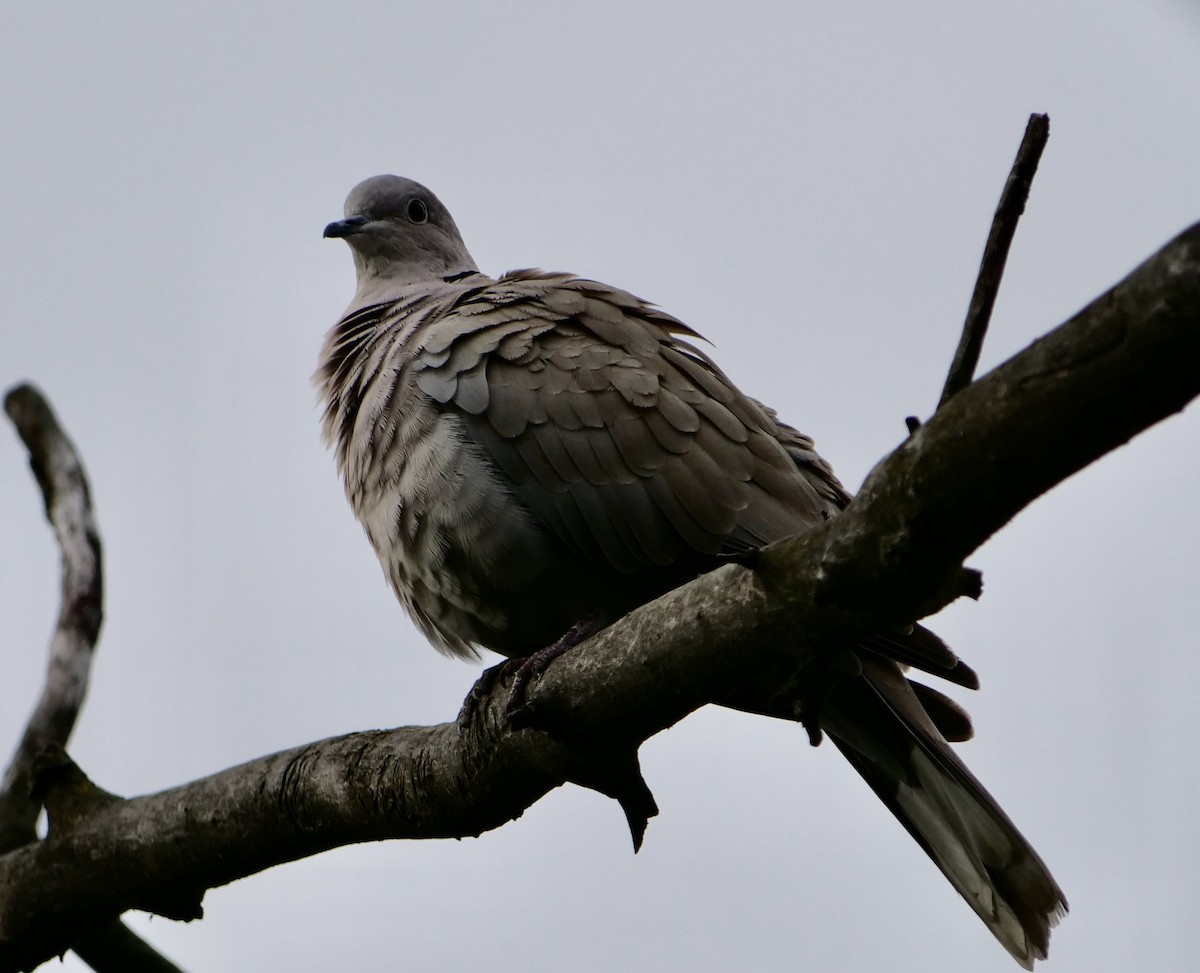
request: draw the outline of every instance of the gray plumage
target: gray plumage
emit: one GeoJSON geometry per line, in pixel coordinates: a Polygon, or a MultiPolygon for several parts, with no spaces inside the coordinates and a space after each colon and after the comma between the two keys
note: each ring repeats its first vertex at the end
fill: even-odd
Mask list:
{"type": "MultiPolygon", "coordinates": [[[[513,658],[545,647],[586,616],[604,624],[717,564],[720,555],[746,552],[835,516],[851,499],[809,439],[740,391],[690,339],[699,337],[682,322],[620,289],[573,276],[522,269],[494,279],[479,272],[446,208],[422,185],[394,176],[377,176],[356,186],[346,201],[345,218],[326,227],[325,236],[346,238],[354,256],[359,284],[352,304],[326,337],[319,372],[326,438],[334,448],[350,501],[399,599],[433,644],[446,653],[470,657],[481,645],[513,658]]],[[[903,676],[898,660],[973,686],[974,674],[925,629],[883,635],[861,646],[862,676],[840,676],[822,715],[822,726],[1014,957],[1028,968],[1046,953],[1050,927],[1066,909],[1065,899],[1040,859],[944,740],[969,737],[969,719],[953,702],[903,676]]]]}

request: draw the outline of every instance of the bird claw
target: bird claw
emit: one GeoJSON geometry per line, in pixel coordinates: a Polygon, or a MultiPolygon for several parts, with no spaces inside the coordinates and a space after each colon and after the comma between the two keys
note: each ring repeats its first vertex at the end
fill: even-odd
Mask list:
{"type": "Polygon", "coordinates": [[[543,648],[520,660],[513,660],[517,664],[513,681],[505,708],[505,714],[510,717],[524,706],[526,693],[531,682],[542,675],[554,659],[568,650],[570,646],[562,645],[560,641],[543,648]]]}
{"type": "MultiPolygon", "coordinates": [[[[557,641],[524,658],[508,659],[483,671],[466,696],[456,720],[461,729],[467,730],[480,719],[496,696],[502,694],[505,683],[512,679],[502,713],[512,727],[535,726],[524,699],[529,685],[544,672],[555,659],[577,645],[601,627],[590,615],[577,623],[557,641]]],[[[614,755],[578,743],[568,745],[573,754],[572,767],[567,779],[616,800],[624,813],[636,854],[641,847],[649,819],[659,813],[655,800],[641,773],[636,749],[614,755]]],[[[537,727],[559,738],[551,727],[537,727]]],[[[570,737],[569,728],[564,727],[565,735],[570,737]]]]}
{"type": "Polygon", "coordinates": [[[511,676],[512,682],[503,712],[505,717],[510,719],[525,706],[525,698],[530,684],[544,673],[554,659],[578,645],[601,627],[594,616],[589,615],[576,623],[555,642],[524,657],[507,659],[483,671],[465,699],[456,720],[460,727],[468,729],[483,710],[485,702],[511,676]]]}
{"type": "Polygon", "coordinates": [[[595,617],[590,614],[577,622],[553,644],[540,649],[521,660],[511,660],[519,662],[505,709],[505,715],[510,717],[524,706],[526,693],[531,682],[540,677],[554,660],[583,641],[598,630],[600,626],[595,617]]]}
{"type": "Polygon", "coordinates": [[[486,702],[505,681],[509,675],[523,660],[507,659],[484,670],[472,686],[464,700],[456,719],[457,725],[464,730],[470,728],[484,710],[486,702]]]}

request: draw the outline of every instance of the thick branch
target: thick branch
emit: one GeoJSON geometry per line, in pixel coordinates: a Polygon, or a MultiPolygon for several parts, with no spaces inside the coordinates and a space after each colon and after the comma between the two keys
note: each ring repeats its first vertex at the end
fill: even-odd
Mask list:
{"type": "Polygon", "coordinates": [[[532,689],[527,721],[559,727],[559,737],[502,722],[503,701],[487,700],[468,732],[453,724],[354,734],[266,757],[179,788],[127,801],[98,801],[91,813],[58,830],[52,815],[50,839],[0,858],[0,969],[52,956],[70,931],[137,907],[181,918],[197,916],[203,891],[275,864],[344,844],[378,839],[476,835],[518,816],[541,795],[566,780],[594,780],[596,766],[619,764],[644,739],[712,699],[725,698],[754,672],[791,672],[820,663],[832,647],[877,627],[924,616],[956,596],[962,560],[1039,494],[1141,431],[1186,406],[1200,388],[1200,226],[1186,232],[1081,313],[958,395],[874,470],[845,514],[816,530],[767,548],[750,567],[726,566],[636,611],[556,662],[532,689]]]}
{"type": "Polygon", "coordinates": [[[931,596],[930,582],[941,572],[946,584],[953,582],[953,568],[1032,501],[1074,473],[1161,420],[1182,410],[1200,391],[1200,227],[1185,231],[1121,282],[1070,319],[954,397],[930,421],[872,471],[853,505],[862,514],[840,524],[826,557],[831,600],[853,611],[871,610],[896,619],[918,607],[921,615],[939,608],[944,599],[931,596]]]}

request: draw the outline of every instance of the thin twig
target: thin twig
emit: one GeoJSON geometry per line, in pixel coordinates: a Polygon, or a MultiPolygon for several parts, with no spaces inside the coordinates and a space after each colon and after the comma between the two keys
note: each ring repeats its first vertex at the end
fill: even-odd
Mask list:
{"type": "Polygon", "coordinates": [[[1044,114],[1032,114],[1029,119],[1025,133],[1009,175],[994,217],[962,332],[939,403],[939,408],[971,382],[978,362],[1016,226],[1024,210],[1033,178],[1049,135],[1049,116],[1044,114]]]}
{"type": "MultiPolygon", "coordinates": [[[[37,840],[36,825],[42,801],[34,795],[35,761],[51,745],[66,746],[87,693],[91,664],[103,617],[102,547],[92,506],[89,483],[79,455],[42,394],[31,384],[13,388],[5,397],[5,410],[29,451],[31,466],[42,492],[46,515],[56,535],[61,555],[61,607],[51,646],[45,686],[0,785],[0,854],[37,840]]],[[[183,973],[117,919],[84,935],[74,946],[81,958],[99,972],[120,970],[129,973],[183,973]]]]}

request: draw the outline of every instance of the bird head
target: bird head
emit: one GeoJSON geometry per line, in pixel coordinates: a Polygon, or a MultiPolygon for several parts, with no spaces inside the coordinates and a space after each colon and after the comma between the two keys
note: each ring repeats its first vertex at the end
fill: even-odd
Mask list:
{"type": "Polygon", "coordinates": [[[477,269],[449,212],[432,192],[415,181],[393,175],[379,175],[367,179],[355,186],[346,199],[343,219],[329,223],[324,230],[323,237],[344,239],[351,248],[354,257],[360,290],[381,283],[403,285],[448,277],[477,269]]]}

